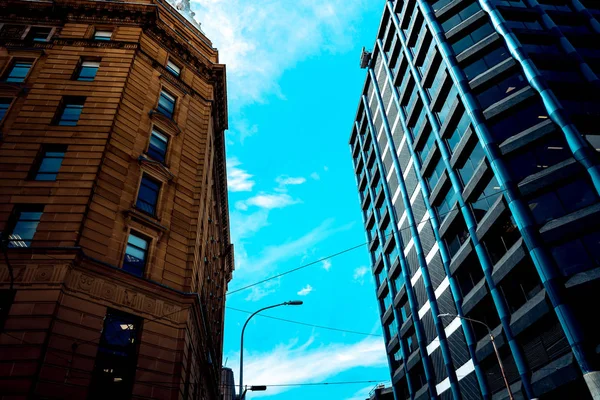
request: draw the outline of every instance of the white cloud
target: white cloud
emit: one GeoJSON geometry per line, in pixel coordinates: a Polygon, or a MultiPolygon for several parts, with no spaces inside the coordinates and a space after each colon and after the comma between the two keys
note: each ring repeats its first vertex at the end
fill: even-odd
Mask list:
{"type": "Polygon", "coordinates": [[[276,178],[276,182],[281,186],[295,185],[299,185],[305,183],[306,179],[303,177],[296,177],[280,176],[276,178]]]}
{"type": "Polygon", "coordinates": [[[292,68],[300,61],[320,52],[338,53],[350,49],[363,9],[368,0],[355,0],[351,2],[344,0],[307,0],[285,1],[259,0],[255,1],[241,0],[192,0],[192,8],[205,33],[219,50],[219,61],[227,65],[229,97],[235,108],[251,102],[265,102],[268,96],[274,94],[283,98],[278,80],[287,69],[292,68]]]}
{"type": "Polygon", "coordinates": [[[252,179],[253,176],[246,171],[238,167],[242,164],[236,158],[232,158],[227,161],[227,171],[228,187],[229,191],[234,192],[244,192],[251,191],[255,183],[252,179]]]}
{"type": "Polygon", "coordinates": [[[253,206],[265,209],[285,208],[285,207],[296,204],[301,202],[300,200],[292,198],[289,194],[283,193],[271,194],[262,192],[258,194],[245,200],[236,202],[235,206],[240,210],[247,210],[249,206],[253,206]]]}
{"type": "Polygon", "coordinates": [[[280,285],[280,280],[279,279],[275,280],[269,281],[264,284],[259,286],[255,286],[251,288],[251,291],[245,299],[247,301],[256,302],[269,295],[276,292],[280,285]]]}
{"type": "Polygon", "coordinates": [[[316,172],[312,172],[314,173],[311,173],[310,177],[314,180],[320,180],[320,175],[316,172]]]}
{"type": "Polygon", "coordinates": [[[355,281],[360,283],[361,285],[364,284],[364,278],[367,273],[368,273],[369,269],[368,267],[364,266],[359,266],[361,267],[357,267],[354,271],[353,278],[355,281]]]}
{"type": "Polygon", "coordinates": [[[322,263],[322,267],[327,271],[329,271],[332,265],[331,261],[329,260],[324,260],[322,263]]]}
{"type": "MultiPolygon", "coordinates": [[[[269,386],[288,383],[314,383],[321,382],[342,372],[359,367],[385,367],[387,363],[384,343],[381,338],[369,338],[356,343],[348,343],[344,344],[336,343],[314,346],[314,338],[311,337],[307,342],[298,346],[298,339],[286,344],[281,344],[273,349],[263,353],[259,353],[246,350],[247,361],[244,365],[244,383],[255,385],[266,385],[270,388],[264,392],[253,392],[254,397],[275,395],[291,389],[292,387],[269,386]],[[278,368],[273,368],[274,364],[278,368]]],[[[240,354],[229,354],[229,359],[234,361],[232,367],[235,374],[239,371],[239,365],[235,363],[240,354]]],[[[240,377],[235,375],[236,383],[240,377]]]]}
{"type": "Polygon", "coordinates": [[[297,295],[301,296],[305,296],[309,294],[314,290],[312,286],[309,284],[308,284],[298,292],[297,291],[297,295]]]}

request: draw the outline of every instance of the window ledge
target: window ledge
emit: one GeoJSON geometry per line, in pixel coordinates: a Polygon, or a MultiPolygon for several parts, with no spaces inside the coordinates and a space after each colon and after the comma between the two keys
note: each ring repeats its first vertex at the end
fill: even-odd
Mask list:
{"type": "Polygon", "coordinates": [[[153,160],[149,158],[145,155],[140,155],[138,158],[139,163],[149,169],[158,174],[166,181],[170,181],[174,179],[175,175],[169,171],[169,169],[162,163],[158,161],[153,160]]]}
{"type": "Polygon", "coordinates": [[[543,288],[539,293],[529,300],[511,315],[510,325],[513,335],[517,335],[536,322],[544,315],[550,311],[550,307],[546,301],[546,292],[543,288]]]}
{"type": "Polygon", "coordinates": [[[135,220],[153,229],[159,233],[159,239],[168,229],[167,227],[159,223],[157,219],[150,216],[141,212],[134,208],[123,211],[123,213],[127,220],[135,220]]]}
{"type": "Polygon", "coordinates": [[[177,136],[182,132],[175,121],[173,119],[166,116],[157,109],[151,109],[148,114],[153,120],[155,119],[162,123],[166,125],[175,132],[175,136],[177,136]]]}
{"type": "Polygon", "coordinates": [[[600,202],[571,213],[559,218],[552,220],[544,225],[540,230],[543,239],[548,243],[556,242],[562,240],[575,237],[583,230],[589,229],[594,226],[597,226],[597,222],[593,221],[600,221],[600,202]]]}

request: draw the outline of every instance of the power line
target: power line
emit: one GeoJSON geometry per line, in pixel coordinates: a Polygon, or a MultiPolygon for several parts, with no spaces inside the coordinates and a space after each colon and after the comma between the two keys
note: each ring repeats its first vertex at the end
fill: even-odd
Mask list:
{"type": "MultiPolygon", "coordinates": [[[[280,318],[262,314],[257,314],[257,316],[281,321],[300,325],[322,329],[354,334],[367,336],[382,337],[382,335],[375,334],[343,329],[324,326],[307,323],[291,320],[280,318]]],[[[225,308],[244,313],[249,314],[254,313],[249,311],[239,309],[232,307],[226,306],[225,308]]]]}
{"type": "MultiPolygon", "coordinates": [[[[330,259],[370,244],[376,240],[374,240],[365,242],[351,247],[333,254],[323,257],[319,259],[270,277],[234,290],[228,292],[225,296],[233,294],[250,288],[297,271],[319,263],[326,260],[330,259]]],[[[458,208],[454,208],[445,213],[439,214],[440,224],[446,216],[454,212],[459,212],[460,206],[458,208]]],[[[496,196],[501,192],[508,190],[506,189],[499,189],[496,193],[478,198],[477,201],[496,196]]],[[[427,221],[432,221],[436,216],[432,215],[428,218],[415,223],[417,227],[427,221]]],[[[410,226],[405,228],[398,228],[398,232],[412,229],[412,227],[410,226]]],[[[383,237],[387,238],[391,236],[395,233],[393,231],[383,237]]]]}

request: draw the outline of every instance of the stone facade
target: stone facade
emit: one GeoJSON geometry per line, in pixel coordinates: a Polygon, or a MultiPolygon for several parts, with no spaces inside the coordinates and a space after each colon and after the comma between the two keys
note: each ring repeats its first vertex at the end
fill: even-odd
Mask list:
{"type": "Polygon", "coordinates": [[[140,0],[134,3],[58,0],[53,2],[9,0],[0,4],[0,97],[4,114],[0,122],[0,225],[3,253],[0,274],[0,399],[43,398],[92,398],[91,389],[98,373],[97,356],[106,332],[106,315],[119,312],[141,320],[136,338],[130,338],[135,350],[135,371],[128,398],[161,399],[220,399],[220,385],[225,295],[233,270],[233,248],[230,244],[225,165],[224,132],[227,128],[227,109],[225,67],[218,62],[218,54],[204,34],[164,0],[140,0]],[[133,274],[125,265],[131,252],[127,240],[133,232],[147,241],[142,272],[133,274]],[[31,241],[13,241],[22,213],[33,208],[42,212],[31,241]],[[53,180],[36,178],[52,145],[65,150],[53,180]],[[142,179],[150,179],[159,187],[151,212],[140,205],[142,179]],[[63,112],[74,98],[83,105],[75,125],[62,124],[63,112]],[[164,155],[159,160],[151,150],[154,131],[166,141],[164,155]],[[171,117],[162,111],[161,92],[175,99],[171,117]],[[97,66],[94,79],[80,79],[84,61],[97,66]],[[21,82],[12,78],[20,61],[30,66],[21,82]]]}

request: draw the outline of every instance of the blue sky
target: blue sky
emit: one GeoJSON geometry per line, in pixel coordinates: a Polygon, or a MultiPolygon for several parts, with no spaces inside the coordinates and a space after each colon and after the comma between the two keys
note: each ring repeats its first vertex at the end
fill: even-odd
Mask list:
{"type": "MultiPolygon", "coordinates": [[[[204,31],[220,51],[221,62],[227,64],[230,130],[226,133],[232,240],[235,246],[236,269],[229,290],[236,289],[366,241],[361,216],[348,141],[365,74],[358,66],[361,46],[372,47],[384,5],[383,1],[360,0],[192,0],[192,7],[204,31]]],[[[302,299],[305,304],[300,307],[284,307],[264,312],[268,315],[313,324],[369,333],[373,336],[336,332],[257,317],[247,326],[245,342],[245,383],[258,385],[376,380],[385,381],[389,376],[366,246],[280,278],[228,296],[227,306],[249,311],[291,299],[302,299]]],[[[246,398],[293,399],[365,399],[373,383],[335,386],[270,387],[266,392],[251,394],[246,398]]],[[[248,315],[228,308],[226,312],[224,355],[237,377],[241,328],[248,315]]]]}

